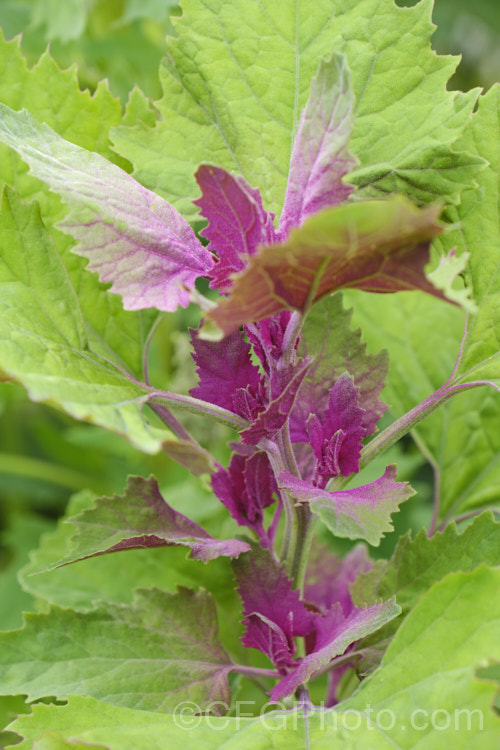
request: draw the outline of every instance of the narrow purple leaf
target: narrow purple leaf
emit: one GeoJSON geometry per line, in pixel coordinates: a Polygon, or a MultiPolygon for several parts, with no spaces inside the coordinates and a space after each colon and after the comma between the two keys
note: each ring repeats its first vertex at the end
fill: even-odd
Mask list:
{"type": "Polygon", "coordinates": [[[200,399],[246,416],[238,399],[235,405],[235,396],[240,389],[258,392],[261,379],[258,367],[251,362],[250,345],[244,340],[243,335],[240,331],[236,331],[222,340],[214,342],[200,339],[195,331],[191,330],[191,339],[193,350],[192,356],[197,366],[197,371],[199,375],[199,385],[190,390],[190,395],[200,399]]]}
{"type": "Polygon", "coordinates": [[[277,490],[276,482],[267,454],[262,451],[258,451],[246,456],[233,454],[228,470],[221,468],[212,476],[212,487],[216,495],[239,525],[246,526],[256,532],[263,546],[268,546],[269,542],[263,526],[263,510],[275,501],[274,494],[277,490]]]}
{"type": "Polygon", "coordinates": [[[201,208],[201,213],[210,223],[201,233],[210,241],[209,250],[218,255],[217,262],[209,274],[211,281],[210,286],[224,292],[232,286],[231,274],[243,270],[250,256],[254,255],[259,245],[272,243],[275,238],[273,222],[274,216],[263,209],[261,196],[258,189],[252,189],[243,178],[234,176],[219,167],[202,165],[195,175],[203,195],[194,203],[201,208]]]}
{"type": "Polygon", "coordinates": [[[245,326],[245,330],[255,352],[259,358],[264,368],[269,375],[272,368],[280,358],[283,353],[283,349],[285,342],[285,333],[291,317],[291,312],[287,309],[276,315],[261,321],[253,325],[245,326]]]}
{"type": "Polygon", "coordinates": [[[407,482],[396,482],[397,466],[388,466],[383,476],[371,483],[357,488],[331,492],[315,487],[307,482],[297,478],[288,472],[283,472],[278,479],[279,486],[289,490],[298,502],[308,502],[312,512],[318,514],[323,522],[336,536],[354,539],[364,539],[373,545],[377,546],[385,532],[392,531],[391,514],[398,511],[401,503],[413,496],[414,492],[407,482]]]}
{"type": "Polygon", "coordinates": [[[293,640],[294,636],[306,636],[313,626],[313,616],[301,601],[299,592],[292,589],[292,584],[283,565],[278,564],[270,552],[254,545],[250,553],[243,555],[232,563],[239,594],[243,603],[246,629],[242,641],[244,646],[258,649],[267,655],[280,670],[290,665],[295,648],[293,640]]]}
{"type": "Polygon", "coordinates": [[[354,610],[345,618],[341,605],[337,603],[332,606],[325,615],[317,615],[315,619],[316,629],[316,643],[315,650],[302,659],[296,668],[287,674],[270,692],[271,700],[276,702],[293,693],[299,685],[308,682],[317,670],[325,666],[335,657],[344,653],[347,648],[353,643],[375,631],[398,615],[401,611],[394,598],[382,603],[377,603],[365,609],[354,610]]]}
{"type": "Polygon", "coordinates": [[[59,227],[79,242],[73,251],[89,259],[88,269],[97,272],[101,281],[112,284],[110,291],[121,295],[125,309],[134,310],[153,307],[165,311],[174,311],[179,305],[187,307],[196,278],[207,274],[213,266],[213,260],[179,212],[165,200],[145,188],[125,172],[102,157],[66,141],[46,125],[38,122],[25,111],[15,112],[1,104],[2,120],[2,140],[17,152],[28,164],[33,175],[47,184],[71,209],[59,227]]]}
{"type": "Polygon", "coordinates": [[[249,549],[249,544],[236,540],[217,540],[201,527],[168,505],[161,494],[155,478],[129,477],[125,494],[120,496],[98,498],[93,507],[70,519],[70,523],[76,527],[77,533],[73,539],[74,547],[66,558],[51,567],[56,567],[92,557],[124,550],[176,545],[189,547],[193,558],[206,562],[221,556],[236,557],[249,549]]]}
{"type": "Polygon", "coordinates": [[[241,441],[246,444],[256,444],[265,437],[273,437],[279,429],[283,427],[294,405],[299,388],[307,373],[310,362],[306,361],[288,367],[281,370],[272,371],[270,382],[269,402],[266,408],[259,413],[250,427],[241,432],[241,441]]]}
{"type": "Polygon", "coordinates": [[[309,98],[302,114],[291,157],[289,177],[279,228],[282,236],[286,236],[292,227],[299,226],[307,216],[327,207],[346,201],[354,188],[342,182],[342,178],[356,166],[357,160],[347,151],[353,125],[354,96],[351,87],[349,73],[344,55],[334,54],[330,60],[321,62],[317,74],[312,82],[309,98]]]}

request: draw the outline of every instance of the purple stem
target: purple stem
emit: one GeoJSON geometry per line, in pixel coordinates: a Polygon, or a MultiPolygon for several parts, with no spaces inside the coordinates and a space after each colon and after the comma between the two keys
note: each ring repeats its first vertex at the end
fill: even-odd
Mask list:
{"type": "Polygon", "coordinates": [[[172,393],[167,391],[151,389],[148,398],[151,402],[162,406],[166,405],[181,409],[199,416],[203,416],[221,423],[235,430],[239,430],[244,429],[249,426],[249,422],[238,415],[224,408],[190,396],[172,393]]]}
{"type": "Polygon", "coordinates": [[[495,514],[500,515],[500,508],[483,507],[462,514],[454,518],[445,517],[445,519],[439,528],[440,532],[444,531],[450,522],[453,522],[457,524],[463,521],[474,517],[479,514],[488,510],[495,514]]]}

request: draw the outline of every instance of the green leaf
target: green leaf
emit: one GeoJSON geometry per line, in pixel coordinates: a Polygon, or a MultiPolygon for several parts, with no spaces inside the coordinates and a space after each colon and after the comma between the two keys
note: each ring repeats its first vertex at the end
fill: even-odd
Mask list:
{"type": "MultiPolygon", "coordinates": [[[[344,297],[353,307],[353,323],[360,326],[371,351],[377,351],[383,346],[388,350],[390,362],[387,384],[382,396],[394,417],[400,417],[442,386],[450,377],[458,354],[464,325],[464,312],[457,307],[419,293],[391,295],[363,295],[358,292],[345,291],[344,297]]],[[[465,509],[485,506],[498,501],[498,494],[495,490],[500,480],[500,397],[492,388],[483,387],[458,394],[419,424],[412,433],[426,456],[430,458],[437,471],[440,502],[439,518],[452,517],[465,509]]]]}
{"type": "Polygon", "coordinates": [[[500,644],[498,638],[500,603],[496,594],[500,581],[500,571],[482,568],[472,574],[457,574],[450,576],[427,592],[405,622],[387,651],[381,666],[355,693],[335,710],[310,712],[305,726],[302,710],[268,713],[264,719],[226,718],[186,715],[185,725],[179,716],[163,716],[105,705],[89,698],[73,697],[66,706],[35,706],[31,716],[21,718],[10,728],[27,738],[18,748],[25,750],[45,731],[60,731],[65,737],[90,742],[102,742],[117,750],[133,743],[137,750],[164,750],[179,743],[187,750],[203,747],[214,750],[265,750],[284,747],[299,750],[347,750],[359,747],[381,750],[397,747],[403,750],[410,750],[423,742],[428,750],[439,750],[448,744],[456,750],[497,750],[500,720],[491,709],[496,685],[475,678],[476,664],[491,658],[498,659],[500,644]]]}
{"type": "Polygon", "coordinates": [[[491,512],[486,512],[477,517],[461,534],[455,524],[450,524],[444,532],[438,532],[429,538],[424,529],[420,530],[413,540],[409,532],[399,540],[392,557],[389,561],[378,561],[371,571],[361,574],[351,588],[351,593],[357,606],[365,605],[380,598],[387,598],[395,594],[405,617],[420,598],[433,584],[443,579],[450,572],[471,572],[483,563],[492,566],[500,566],[500,523],[496,523],[491,512]]]}
{"type": "MultiPolygon", "coordinates": [[[[99,83],[93,96],[87,91],[80,91],[76,67],[63,71],[46,52],[33,70],[29,69],[20,49],[20,41],[5,42],[0,31],[0,100],[15,110],[27,106],[31,114],[51,127],[60,135],[83,148],[97,152],[123,167],[125,163],[110,150],[108,129],[121,121],[120,101],[112,96],[106,82],[99,83]]],[[[85,269],[85,261],[69,251],[73,241],[58,232],[55,238],[64,263],[79,297],[80,304],[87,323],[87,330],[93,349],[129,368],[137,376],[142,376],[144,344],[156,316],[151,310],[136,314],[124,311],[120,300],[106,292],[107,287],[85,269]]],[[[4,181],[17,189],[23,198],[29,200],[36,198],[40,203],[44,221],[51,226],[65,215],[59,199],[27,172],[27,165],[7,147],[0,143],[0,172],[4,181]]]]}
{"type": "Polygon", "coordinates": [[[469,272],[475,301],[479,308],[469,327],[459,372],[460,380],[464,382],[488,379],[500,385],[500,238],[498,228],[500,217],[500,186],[499,182],[500,166],[500,85],[495,85],[478,101],[478,108],[462,140],[464,147],[488,161],[490,165],[477,176],[478,187],[464,192],[461,203],[451,218],[459,221],[459,229],[442,239],[446,247],[456,246],[470,255],[469,272]]]}
{"type": "MultiPolygon", "coordinates": [[[[76,565],[52,569],[58,560],[68,557],[73,547],[72,539],[77,530],[69,520],[77,514],[93,507],[95,496],[88,490],[72,496],[65,516],[59,522],[55,531],[42,536],[39,548],[31,553],[29,563],[20,571],[19,578],[23,588],[37,600],[38,609],[48,611],[49,604],[85,612],[91,610],[96,601],[103,600],[110,603],[127,604],[131,602],[135,588],[152,586],[175,593],[177,584],[196,589],[203,586],[216,599],[220,617],[221,636],[227,648],[244,660],[244,651],[239,639],[241,628],[235,626],[240,603],[235,591],[233,578],[228,558],[219,558],[206,567],[186,557],[186,549],[173,547],[127,551],[125,566],[123,555],[109,555],[83,560],[76,565]]],[[[189,515],[210,527],[207,517],[198,515],[195,509],[207,508],[210,498],[189,480],[185,487],[177,485],[171,488],[172,494],[183,508],[186,504],[185,494],[192,505],[189,515]]],[[[212,524],[215,534],[225,530],[226,511],[217,505],[217,513],[212,524]]],[[[230,536],[232,527],[225,532],[230,536]]]]}
{"type": "Polygon", "coordinates": [[[456,59],[437,56],[430,46],[432,1],[425,0],[412,8],[400,8],[391,0],[337,0],[333,3],[313,3],[293,0],[252,2],[245,0],[184,0],[182,17],[173,21],[179,37],[169,40],[169,54],[160,73],[164,96],[157,105],[163,119],[153,127],[115,128],[113,138],[116,149],[133,163],[137,179],[175,204],[184,215],[193,214],[192,198],[198,193],[193,175],[198,164],[207,162],[239,172],[251,186],[261,188],[266,209],[279,213],[283,203],[294,134],[320,60],[336,51],[345,53],[351,70],[357,109],[350,149],[361,162],[352,179],[371,194],[403,192],[426,203],[439,197],[456,203],[463,188],[483,164],[476,156],[454,152],[453,145],[469,118],[477,96],[475,91],[463,94],[446,90],[446,82],[455,70],[456,59]]]}
{"type": "Polygon", "coordinates": [[[1,291],[0,314],[0,357],[2,371],[8,376],[16,379],[26,387],[31,399],[58,405],[75,418],[87,420],[126,436],[135,446],[152,453],[160,450],[162,438],[172,437],[171,433],[147,426],[140,407],[147,397],[147,389],[137,386],[109,362],[90,351],[85,323],[74,288],[49,234],[42,222],[36,205],[24,206],[9,189],[3,195],[0,223],[0,287],[1,291]]]}
{"type": "Polygon", "coordinates": [[[109,553],[128,550],[169,546],[183,546],[189,548],[191,557],[207,562],[220,556],[235,557],[250,549],[249,544],[234,539],[230,540],[215,539],[200,526],[172,508],[164,499],[154,478],[129,477],[124,495],[96,499],[94,506],[75,517],[70,517],[67,521],[76,527],[77,533],[73,539],[74,546],[69,555],[54,564],[59,566],[109,553]]]}
{"type": "Polygon", "coordinates": [[[367,353],[360,329],[351,331],[352,310],[343,309],[341,294],[336,294],[319,302],[310,312],[305,321],[299,345],[300,353],[304,358],[311,355],[314,359],[308,370],[294,409],[294,416],[299,413],[304,425],[310,413],[319,414],[328,399],[329,391],[337,379],[346,371],[353,377],[354,383],[359,390],[360,403],[365,411],[363,422],[369,436],[375,431],[377,422],[384,412],[386,407],[379,399],[389,365],[387,351],[383,350],[375,354],[367,353]]]}
{"type": "Polygon", "coordinates": [[[419,289],[441,296],[440,292],[428,282],[424,274],[424,265],[428,260],[429,241],[443,230],[437,220],[442,208],[436,205],[420,210],[402,196],[395,196],[389,200],[381,201],[374,200],[345,203],[321,211],[311,216],[283,242],[261,247],[257,254],[251,257],[245,269],[235,277],[228,298],[219,302],[209,315],[227,334],[237,329],[242,323],[261,320],[289,307],[306,312],[316,302],[326,295],[343,288],[358,288],[374,292],[390,292],[419,289]]]}
{"type": "Polygon", "coordinates": [[[155,589],[138,589],[132,605],[103,606],[86,613],[54,608],[46,615],[27,614],[24,628],[0,634],[0,663],[2,667],[1,695],[27,694],[29,702],[48,695],[63,699],[69,694],[78,693],[103,699],[112,704],[163,712],[167,712],[184,700],[196,701],[202,707],[214,701],[228,702],[230,698],[227,676],[231,661],[218,641],[215,605],[209,594],[182,588],[174,595],[155,589]]]}

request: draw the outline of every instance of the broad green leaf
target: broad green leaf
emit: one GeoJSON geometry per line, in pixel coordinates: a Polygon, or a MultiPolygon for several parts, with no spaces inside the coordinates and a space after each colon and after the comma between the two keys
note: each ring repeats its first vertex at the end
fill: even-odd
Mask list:
{"type": "Polygon", "coordinates": [[[172,508],[163,497],[154,478],[129,477],[124,495],[96,499],[93,507],[76,516],[68,519],[78,530],[73,540],[74,546],[69,555],[54,565],[58,566],[113,552],[167,546],[183,546],[189,549],[191,557],[207,562],[220,556],[235,557],[251,548],[247,543],[233,539],[229,540],[215,539],[200,526],[172,508]]]}
{"type": "Polygon", "coordinates": [[[500,584],[500,570],[483,567],[470,574],[457,573],[448,576],[422,596],[415,608],[406,619],[385,654],[380,668],[364,681],[358,691],[341,706],[345,710],[365,711],[367,707],[388,707],[395,713],[396,724],[386,740],[380,728],[370,731],[371,727],[364,727],[357,739],[361,744],[372,736],[375,747],[398,746],[402,748],[413,748],[418,740],[424,741],[426,748],[443,748],[449,740],[454,748],[495,748],[500,731],[500,719],[490,708],[496,686],[475,679],[475,667],[489,659],[499,659],[500,600],[495,592],[500,584]],[[412,731],[411,712],[417,709],[428,712],[429,720],[427,727],[419,732],[412,731]],[[438,708],[449,718],[449,726],[443,727],[436,714],[436,727],[431,726],[430,715],[438,708]],[[475,710],[471,717],[472,730],[467,731],[467,714],[457,713],[464,709],[475,710]]]}
{"type": "Polygon", "coordinates": [[[382,629],[374,638],[369,638],[364,645],[384,645],[400,626],[403,620],[425,592],[435,583],[443,579],[447,574],[457,572],[471,572],[483,563],[493,566],[500,566],[500,523],[495,523],[491,512],[486,512],[474,520],[472,524],[460,534],[454,524],[450,524],[445,531],[428,538],[424,528],[412,539],[410,533],[400,538],[391,559],[377,561],[371,571],[361,574],[351,588],[351,594],[356,604],[360,606],[395,595],[398,603],[402,609],[402,615],[382,629]]]}
{"type": "Polygon", "coordinates": [[[392,292],[418,289],[442,296],[425,278],[424,266],[427,261],[430,240],[444,230],[437,220],[442,209],[436,205],[420,210],[400,195],[384,201],[372,200],[347,203],[325,209],[310,217],[298,228],[293,230],[285,241],[272,245],[263,245],[257,254],[251,257],[246,268],[236,276],[228,298],[222,300],[209,314],[227,335],[244,323],[261,320],[290,307],[305,312],[316,302],[326,295],[343,288],[359,288],[371,292],[392,292]]]}
{"type": "Polygon", "coordinates": [[[476,380],[492,380],[500,386],[500,235],[499,231],[500,209],[500,85],[496,84],[478,101],[478,108],[461,142],[465,148],[487,160],[490,165],[477,176],[478,187],[464,191],[461,203],[451,217],[459,222],[459,229],[442,239],[446,247],[456,246],[469,254],[469,273],[475,301],[479,308],[477,314],[472,318],[465,343],[459,374],[464,382],[476,380]]]}
{"type": "Polygon", "coordinates": [[[167,712],[184,700],[196,701],[201,707],[218,700],[228,703],[230,697],[227,676],[231,661],[218,641],[215,603],[207,592],[195,593],[189,589],[181,588],[174,595],[155,589],[138,589],[132,605],[102,605],[97,609],[84,613],[54,608],[46,615],[26,614],[23,629],[0,634],[0,663],[2,667],[1,695],[26,694],[29,701],[46,696],[54,696],[61,699],[72,693],[90,695],[114,704],[154,711],[167,712]]]}
{"type": "Polygon", "coordinates": [[[493,566],[500,566],[500,523],[496,523],[491,512],[485,512],[476,518],[462,533],[458,532],[456,525],[450,524],[444,532],[438,532],[429,539],[424,529],[420,530],[413,540],[409,532],[400,539],[391,559],[387,561],[378,561],[371,571],[361,574],[350,589],[356,603],[361,606],[382,597],[387,598],[395,594],[405,616],[431,586],[453,572],[471,572],[483,563],[493,566]]]}
{"type": "Polygon", "coordinates": [[[351,70],[356,103],[354,133],[349,148],[361,162],[352,179],[371,194],[402,192],[426,202],[439,198],[456,202],[463,187],[482,165],[476,156],[454,153],[453,145],[469,118],[478,92],[463,94],[446,90],[446,83],[457,65],[454,58],[437,56],[430,46],[432,1],[425,0],[412,8],[400,8],[391,0],[339,0],[315,3],[304,0],[261,0],[184,0],[182,17],[173,21],[179,37],[168,40],[168,55],[160,72],[164,96],[157,105],[163,119],[152,129],[146,125],[115,129],[113,139],[116,149],[133,163],[137,179],[175,204],[184,215],[193,214],[192,198],[198,193],[193,176],[199,163],[212,163],[240,173],[252,187],[260,187],[266,208],[277,213],[282,207],[295,131],[320,60],[336,51],[345,53],[351,70]]]}
{"type": "Polygon", "coordinates": [[[496,592],[500,583],[500,571],[482,568],[472,575],[457,574],[450,576],[427,592],[401,628],[387,651],[381,666],[351,697],[334,710],[309,713],[306,728],[302,710],[272,713],[261,719],[204,717],[185,714],[185,724],[180,716],[163,716],[106,705],[88,698],[72,697],[66,706],[35,706],[31,716],[21,718],[10,728],[27,738],[18,748],[25,750],[45,731],[59,731],[63,736],[76,740],[105,743],[113,750],[119,750],[133,741],[137,750],[165,750],[179,742],[187,750],[204,747],[214,750],[261,750],[286,747],[295,750],[350,750],[355,747],[377,750],[410,750],[421,744],[430,750],[439,750],[448,745],[457,750],[497,750],[500,722],[491,707],[496,685],[475,678],[476,664],[491,658],[498,659],[500,606],[496,592]]]}
{"type": "MultiPolygon", "coordinates": [[[[62,72],[47,52],[31,71],[21,53],[19,39],[6,43],[0,33],[0,100],[15,110],[26,106],[32,115],[50,126],[60,135],[83,148],[95,151],[124,167],[124,162],[111,151],[108,138],[108,129],[121,121],[120,101],[112,96],[106,82],[99,83],[93,96],[79,88],[76,66],[62,72]]],[[[55,238],[65,265],[77,292],[94,350],[128,367],[137,376],[142,376],[143,360],[143,347],[156,315],[150,311],[134,314],[124,311],[120,300],[106,292],[106,286],[100,283],[96,276],[85,271],[85,261],[70,252],[71,240],[58,232],[55,238]]],[[[16,188],[24,199],[36,198],[40,203],[44,221],[50,225],[64,216],[64,211],[58,198],[47,190],[39,181],[27,173],[27,166],[7,147],[0,143],[0,171],[3,181],[16,188]]]]}
{"type": "Polygon", "coordinates": [[[141,406],[147,396],[147,389],[137,386],[108,361],[89,350],[86,327],[74,288],[49,233],[43,225],[36,205],[26,206],[10,191],[6,190],[3,197],[0,224],[0,287],[1,291],[0,314],[0,358],[2,371],[6,376],[14,378],[27,388],[30,398],[36,401],[46,401],[62,408],[73,417],[90,421],[126,436],[135,446],[152,453],[161,449],[161,439],[171,437],[171,433],[148,426],[143,417],[141,406]]]}
{"type": "MultiPolygon", "coordinates": [[[[234,626],[238,618],[239,600],[235,592],[232,572],[227,558],[216,559],[206,567],[195,561],[186,558],[186,549],[172,547],[129,551],[126,555],[108,555],[84,560],[75,565],[52,569],[58,560],[68,557],[73,547],[73,538],[77,529],[70,521],[72,517],[93,507],[95,496],[87,490],[71,497],[65,517],[59,521],[56,530],[42,536],[39,548],[31,553],[29,562],[21,571],[19,576],[23,589],[35,598],[40,610],[47,611],[49,604],[85,612],[91,610],[96,601],[103,600],[110,603],[127,604],[132,601],[133,591],[139,587],[152,586],[175,593],[178,584],[197,590],[200,586],[209,591],[216,600],[220,615],[221,636],[227,648],[244,660],[244,652],[239,639],[241,628],[234,626]]],[[[219,534],[230,535],[234,529],[223,526],[226,512],[222,507],[210,524],[206,516],[196,514],[196,509],[206,508],[210,501],[208,495],[190,482],[184,487],[177,485],[171,488],[172,495],[181,501],[180,507],[219,534]],[[186,493],[193,506],[187,509],[181,499],[186,493]]]]}
{"type": "MultiPolygon", "coordinates": [[[[343,296],[353,308],[353,323],[360,326],[371,351],[378,351],[382,346],[389,351],[390,366],[386,387],[381,395],[394,417],[399,417],[420,403],[449,379],[457,357],[463,332],[464,312],[457,307],[418,293],[377,296],[346,291],[343,296]]],[[[500,434],[498,427],[500,416],[500,395],[491,388],[481,387],[458,394],[419,424],[413,432],[418,444],[436,467],[439,479],[440,515],[441,520],[446,513],[457,514],[464,509],[483,506],[499,500],[495,489],[500,481],[500,434]]]]}

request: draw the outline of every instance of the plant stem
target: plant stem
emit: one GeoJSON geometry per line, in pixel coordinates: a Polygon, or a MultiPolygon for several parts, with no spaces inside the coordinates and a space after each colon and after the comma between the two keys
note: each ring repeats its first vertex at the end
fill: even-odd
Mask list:
{"type": "Polygon", "coordinates": [[[487,506],[481,508],[470,511],[462,514],[454,518],[450,516],[446,516],[443,522],[438,529],[440,532],[444,531],[449,523],[453,522],[457,524],[465,520],[475,517],[481,513],[489,510],[494,514],[500,515],[500,508],[489,507],[487,506]]]}
{"type": "Polygon", "coordinates": [[[387,450],[426,417],[453,396],[458,388],[458,386],[443,386],[436,391],[415,407],[398,419],[369,442],[362,450],[360,460],[360,469],[363,468],[381,453],[387,450]]]}
{"type": "Polygon", "coordinates": [[[235,430],[240,430],[249,426],[249,422],[238,415],[222,407],[192,397],[159,390],[152,390],[149,395],[149,402],[163,406],[172,407],[214,420],[227,426],[235,430]]]}

